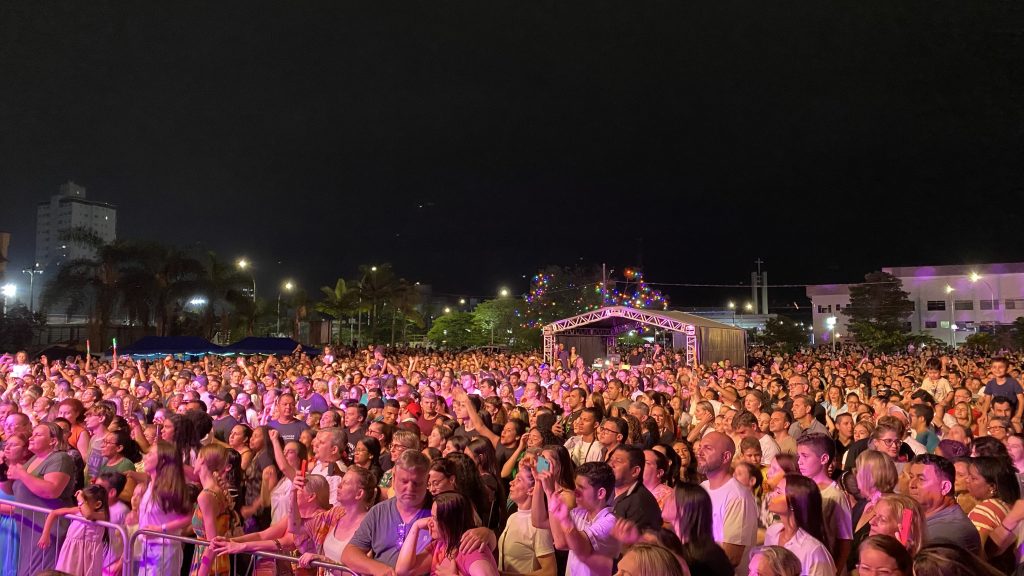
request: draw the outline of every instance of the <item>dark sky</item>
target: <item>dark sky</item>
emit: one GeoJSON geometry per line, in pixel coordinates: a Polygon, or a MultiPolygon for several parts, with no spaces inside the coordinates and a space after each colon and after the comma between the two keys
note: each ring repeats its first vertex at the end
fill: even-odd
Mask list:
{"type": "MultiPolygon", "coordinates": [[[[447,291],[489,296],[502,284],[525,291],[523,276],[548,263],[606,263],[617,269],[638,263],[640,249],[648,280],[681,283],[745,282],[756,256],[765,259],[773,283],[849,281],[883,265],[1024,260],[1019,231],[1024,184],[1024,3],[1007,1],[707,2],[313,2],[32,2],[0,2],[0,229],[13,232],[12,268],[28,265],[33,250],[34,208],[68,178],[88,187],[90,196],[119,206],[119,235],[215,250],[228,260],[244,254],[257,264],[261,286],[292,276],[311,288],[354,273],[357,264],[391,261],[400,274],[447,291]]],[[[739,292],[674,290],[675,305],[714,303],[739,292]]]]}

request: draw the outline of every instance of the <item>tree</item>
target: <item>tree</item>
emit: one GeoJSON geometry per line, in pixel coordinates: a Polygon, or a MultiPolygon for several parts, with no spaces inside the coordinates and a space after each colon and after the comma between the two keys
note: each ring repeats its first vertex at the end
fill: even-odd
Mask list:
{"type": "Polygon", "coordinates": [[[766,322],[764,330],[759,335],[759,340],[767,345],[780,348],[783,352],[788,353],[792,352],[807,343],[808,338],[806,333],[794,322],[787,318],[781,316],[777,318],[769,318],[766,322]]]}
{"type": "Polygon", "coordinates": [[[7,309],[6,315],[0,317],[0,350],[13,351],[28,349],[33,344],[35,332],[42,327],[45,316],[41,313],[34,316],[24,304],[18,304],[7,309]]]}
{"type": "Polygon", "coordinates": [[[909,293],[903,290],[901,281],[893,275],[880,271],[867,274],[864,283],[850,285],[850,305],[840,312],[848,317],[848,329],[857,342],[871,348],[884,351],[892,351],[903,347],[910,329],[907,321],[914,310],[914,304],[909,298],[909,293]]]}
{"type": "MultiPolygon", "coordinates": [[[[331,317],[340,322],[345,322],[356,315],[359,308],[359,292],[357,288],[349,288],[348,283],[342,278],[338,278],[334,287],[322,286],[320,290],[325,297],[314,305],[316,310],[331,317]]],[[[339,339],[341,334],[339,329],[339,339]]]]}
{"type": "Polygon", "coordinates": [[[525,310],[525,301],[509,298],[499,298],[482,302],[476,306],[472,313],[477,323],[485,333],[490,343],[503,345],[508,344],[513,336],[514,329],[522,324],[522,315],[525,310]]]}
{"type": "Polygon", "coordinates": [[[436,345],[448,348],[462,348],[487,344],[487,339],[480,324],[476,322],[473,313],[455,312],[443,315],[435,320],[427,335],[428,340],[436,345]]]}
{"type": "Polygon", "coordinates": [[[600,270],[596,268],[547,266],[533,277],[530,291],[526,299],[526,314],[524,323],[533,327],[539,327],[556,320],[572,316],[602,305],[601,277],[600,270]]]}

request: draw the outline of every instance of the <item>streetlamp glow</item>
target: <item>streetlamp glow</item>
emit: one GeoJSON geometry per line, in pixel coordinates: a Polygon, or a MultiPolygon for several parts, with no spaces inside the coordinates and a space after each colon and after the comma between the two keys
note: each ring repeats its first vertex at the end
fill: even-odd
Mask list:
{"type": "Polygon", "coordinates": [[[745,312],[746,311],[752,311],[753,307],[752,303],[748,302],[744,305],[745,312]]]}
{"type": "Polygon", "coordinates": [[[736,308],[736,306],[735,302],[731,301],[730,300],[727,304],[727,307],[732,310],[736,308]]]}
{"type": "Polygon", "coordinates": [[[237,261],[237,265],[240,269],[244,270],[248,267],[249,263],[246,259],[242,258],[237,261]]]}
{"type": "MultiPolygon", "coordinates": [[[[281,303],[282,291],[279,291],[277,302],[277,333],[280,334],[281,332],[281,318],[280,311],[281,303]]],[[[290,292],[294,289],[294,284],[290,281],[286,281],[282,286],[283,291],[290,292]]]]}
{"type": "Polygon", "coordinates": [[[378,270],[377,266],[371,266],[371,272],[376,272],[378,270]]]}
{"type": "Polygon", "coordinates": [[[955,288],[947,284],[945,288],[945,293],[948,294],[949,294],[955,291],[955,288]]]}
{"type": "Polygon", "coordinates": [[[459,300],[459,304],[461,305],[465,305],[466,304],[466,300],[464,298],[460,298],[459,300]]]}
{"type": "Polygon", "coordinates": [[[4,284],[0,289],[0,293],[3,297],[3,315],[6,316],[7,310],[7,304],[8,298],[14,298],[17,290],[16,285],[12,283],[4,284]]]}
{"type": "Polygon", "coordinates": [[[498,294],[502,297],[507,297],[509,294],[509,290],[506,288],[501,288],[498,294]]]}
{"type": "Polygon", "coordinates": [[[449,314],[451,312],[451,308],[449,307],[445,307],[443,311],[444,311],[445,314],[449,314]]]}
{"type": "Polygon", "coordinates": [[[976,282],[982,279],[982,276],[976,272],[971,272],[969,276],[970,281],[972,282],[976,282]]]}

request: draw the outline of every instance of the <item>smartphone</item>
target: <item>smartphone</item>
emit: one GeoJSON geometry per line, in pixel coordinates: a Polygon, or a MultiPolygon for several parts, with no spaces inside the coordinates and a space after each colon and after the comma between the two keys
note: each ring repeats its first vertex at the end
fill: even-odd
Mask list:
{"type": "Polygon", "coordinates": [[[550,464],[548,460],[543,456],[537,456],[536,470],[538,473],[542,472],[546,472],[550,470],[550,464]]]}

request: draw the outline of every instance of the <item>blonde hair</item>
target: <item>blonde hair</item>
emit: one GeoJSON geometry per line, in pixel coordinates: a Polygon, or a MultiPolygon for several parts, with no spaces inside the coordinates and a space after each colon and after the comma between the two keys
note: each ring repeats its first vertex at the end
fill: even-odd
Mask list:
{"type": "Polygon", "coordinates": [[[646,543],[638,543],[627,550],[625,555],[634,554],[637,567],[636,576],[683,576],[684,572],[679,560],[673,553],[663,546],[646,543]]]}
{"type": "Polygon", "coordinates": [[[793,552],[781,546],[762,546],[753,548],[750,555],[751,560],[756,555],[762,556],[770,565],[774,573],[780,576],[800,576],[802,569],[800,561],[793,552]]]}
{"type": "MultiPolygon", "coordinates": [[[[913,556],[917,555],[927,538],[926,533],[926,524],[923,512],[918,502],[909,496],[901,494],[885,494],[879,499],[879,503],[884,502],[890,506],[895,517],[897,524],[902,524],[902,518],[905,510],[911,510],[911,518],[910,533],[905,535],[908,552],[913,556]]],[[[875,509],[877,514],[877,503],[875,509]]]]}
{"type": "Polygon", "coordinates": [[[866,450],[857,457],[856,463],[858,483],[862,478],[871,480],[865,483],[872,486],[880,492],[885,493],[892,492],[898,481],[898,474],[892,459],[884,453],[874,450],[866,450]]]}

